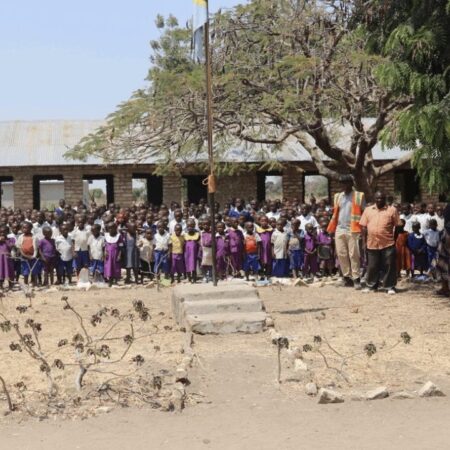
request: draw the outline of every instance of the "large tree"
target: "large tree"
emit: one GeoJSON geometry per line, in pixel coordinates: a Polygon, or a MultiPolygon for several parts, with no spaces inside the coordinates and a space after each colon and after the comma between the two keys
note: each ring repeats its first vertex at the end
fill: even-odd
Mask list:
{"type": "Polygon", "coordinates": [[[448,192],[450,186],[450,0],[370,0],[360,2],[354,18],[364,23],[369,33],[368,50],[389,58],[377,68],[378,78],[386,88],[398,95],[404,95],[413,98],[413,104],[398,114],[397,119],[384,132],[382,138],[386,145],[398,145],[407,150],[415,150],[413,163],[417,167],[422,178],[430,189],[440,192],[448,192]]]}
{"type": "MultiPolygon", "coordinates": [[[[414,102],[413,94],[390,87],[378,74],[377,68],[385,62],[383,56],[366,51],[370,36],[362,26],[354,26],[355,2],[326,0],[254,0],[213,16],[214,119],[217,160],[223,160],[229,147],[248,141],[256,149],[265,148],[275,161],[277,151],[284,145],[300,144],[306,149],[320,173],[332,179],[340,179],[343,175],[352,174],[358,187],[370,196],[380,176],[407,162],[412,157],[407,152],[402,159],[380,165],[375,164],[372,152],[382,132],[395,122],[396,118],[410,109],[414,102]]],[[[160,39],[152,43],[152,63],[148,77],[149,87],[138,91],[109,117],[105,126],[86,138],[69,155],[80,159],[94,153],[110,161],[121,158],[143,161],[150,157],[168,168],[176,168],[184,161],[192,161],[203,153],[205,138],[205,102],[203,68],[191,61],[190,28],[180,28],[172,16],[166,21],[158,17],[157,24],[163,30],[160,39]]]]}

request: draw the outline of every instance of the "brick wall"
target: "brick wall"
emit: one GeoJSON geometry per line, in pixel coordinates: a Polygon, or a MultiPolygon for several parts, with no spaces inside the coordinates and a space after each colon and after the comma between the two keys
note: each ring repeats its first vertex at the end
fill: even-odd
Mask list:
{"type": "MultiPolygon", "coordinates": [[[[82,198],[83,190],[83,175],[99,175],[103,176],[114,175],[114,192],[115,202],[125,206],[133,201],[132,190],[132,176],[134,172],[151,174],[153,169],[151,165],[129,166],[79,166],[67,166],[15,167],[9,168],[0,166],[0,176],[12,176],[14,180],[14,200],[15,206],[24,209],[33,207],[33,176],[38,175],[51,177],[55,175],[62,175],[64,179],[64,189],[66,202],[74,205],[82,198]]],[[[257,197],[257,171],[253,171],[231,176],[218,177],[216,200],[223,206],[230,198],[241,197],[247,201],[257,197]]],[[[291,165],[283,169],[282,179],[283,195],[289,199],[295,198],[302,199],[303,195],[303,175],[299,166],[291,165]]],[[[163,202],[169,205],[171,201],[181,202],[182,193],[182,178],[178,175],[163,176],[163,202]]],[[[389,195],[394,194],[394,173],[390,172],[379,178],[378,187],[389,195]]],[[[422,189],[422,202],[438,202],[438,196],[434,194],[429,194],[426,189],[422,189]]],[[[330,187],[331,195],[342,190],[341,183],[330,180],[330,187]]]]}
{"type": "Polygon", "coordinates": [[[246,202],[257,197],[257,177],[256,172],[247,172],[238,175],[230,176],[223,176],[218,178],[217,183],[217,188],[216,199],[220,204],[222,206],[232,198],[243,198],[246,202]]]}
{"type": "Polygon", "coordinates": [[[297,166],[291,165],[283,169],[282,176],[282,183],[283,197],[291,200],[295,198],[302,202],[303,196],[303,187],[304,189],[303,178],[304,176],[302,171],[297,166]]]}
{"type": "Polygon", "coordinates": [[[181,176],[175,175],[163,176],[163,201],[168,207],[172,201],[181,202],[182,198],[182,180],[181,176]]]}
{"type": "Polygon", "coordinates": [[[114,172],[114,202],[121,206],[129,205],[133,202],[132,183],[132,170],[125,168],[121,170],[114,172]]]}

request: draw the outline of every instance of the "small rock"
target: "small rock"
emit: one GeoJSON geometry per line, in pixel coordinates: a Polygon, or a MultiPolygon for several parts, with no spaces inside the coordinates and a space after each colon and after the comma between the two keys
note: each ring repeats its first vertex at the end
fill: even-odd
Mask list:
{"type": "Polygon", "coordinates": [[[106,406],[102,406],[95,409],[95,412],[100,414],[107,413],[111,412],[112,411],[112,407],[106,406]]]}
{"type": "Polygon", "coordinates": [[[377,388],[367,392],[365,396],[366,400],[372,400],[383,399],[389,396],[388,388],[384,387],[380,387],[378,388],[377,388]]]}
{"type": "Polygon", "coordinates": [[[321,388],[318,393],[319,397],[318,403],[321,404],[339,403],[343,403],[344,401],[344,397],[340,394],[332,390],[321,388]]]}
{"type": "Polygon", "coordinates": [[[350,311],[354,314],[360,313],[359,312],[359,308],[357,307],[354,308],[350,311]]]}
{"type": "Polygon", "coordinates": [[[173,410],[176,411],[180,411],[184,409],[185,405],[185,393],[178,389],[175,389],[172,393],[170,401],[173,406],[173,410]]]}
{"type": "Polygon", "coordinates": [[[440,388],[430,381],[428,381],[418,392],[419,396],[422,397],[442,397],[446,395],[440,390],[440,388]]]}
{"type": "Polygon", "coordinates": [[[308,366],[307,365],[304,361],[300,359],[296,359],[294,365],[294,369],[296,372],[299,371],[306,371],[308,370],[308,366]]]}
{"type": "Polygon", "coordinates": [[[273,339],[277,339],[282,336],[281,335],[281,334],[275,331],[275,329],[271,328],[269,331],[270,338],[273,340],[273,339]]]}
{"type": "Polygon", "coordinates": [[[401,399],[399,400],[408,399],[412,399],[416,397],[411,393],[407,391],[401,391],[393,394],[392,394],[391,398],[394,399],[401,399]]]}
{"type": "Polygon", "coordinates": [[[318,391],[317,386],[315,383],[311,382],[312,383],[307,383],[305,387],[305,393],[310,396],[316,396],[318,391]]]}
{"type": "Polygon", "coordinates": [[[178,367],[176,371],[176,381],[183,380],[188,378],[188,375],[187,370],[181,367],[178,367]]]}
{"type": "Polygon", "coordinates": [[[273,318],[269,317],[267,317],[265,321],[265,326],[269,328],[274,327],[274,322],[273,318]]]}

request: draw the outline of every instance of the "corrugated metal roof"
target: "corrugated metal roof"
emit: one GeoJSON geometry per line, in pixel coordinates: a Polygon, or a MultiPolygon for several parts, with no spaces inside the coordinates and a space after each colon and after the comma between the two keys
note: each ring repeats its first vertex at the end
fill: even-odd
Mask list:
{"type": "MultiPolygon", "coordinates": [[[[101,159],[92,157],[83,162],[65,159],[64,154],[74,146],[86,135],[93,132],[105,122],[99,120],[58,120],[54,121],[0,121],[0,165],[10,167],[21,166],[95,165],[104,163],[101,159]]],[[[311,157],[301,144],[292,138],[287,140],[280,149],[274,152],[271,146],[267,145],[241,143],[232,147],[225,152],[222,159],[231,162],[258,162],[270,160],[287,161],[311,161],[311,157]]],[[[373,152],[375,159],[382,160],[396,159],[405,154],[398,148],[382,151],[381,144],[377,144],[373,152]]],[[[337,142],[342,145],[350,139],[351,129],[349,125],[343,126],[339,125],[330,130],[337,142]]],[[[193,162],[205,159],[206,155],[200,154],[194,159],[185,162],[193,162]]],[[[365,123],[369,125],[374,119],[365,119],[365,123]]],[[[151,157],[146,163],[151,163],[157,161],[151,157]]]]}
{"type": "Polygon", "coordinates": [[[76,145],[82,137],[96,130],[104,122],[97,120],[88,121],[66,120],[58,120],[56,121],[9,121],[0,122],[0,151],[1,157],[0,164],[4,166],[26,166],[96,164],[102,163],[93,157],[85,163],[65,160],[64,155],[68,149],[76,145]]]}

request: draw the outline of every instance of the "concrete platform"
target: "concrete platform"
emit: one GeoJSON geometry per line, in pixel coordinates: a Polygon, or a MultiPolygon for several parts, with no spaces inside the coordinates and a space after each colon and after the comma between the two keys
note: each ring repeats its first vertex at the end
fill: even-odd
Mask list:
{"type": "Polygon", "coordinates": [[[212,314],[190,315],[186,315],[186,322],[189,326],[189,329],[195,333],[200,334],[226,334],[239,333],[254,334],[264,331],[265,326],[266,312],[252,312],[250,313],[220,313],[212,314]]]}
{"type": "Polygon", "coordinates": [[[266,317],[263,304],[259,297],[256,289],[243,283],[223,284],[216,287],[209,284],[179,285],[174,288],[172,294],[172,305],[173,315],[177,323],[196,333],[203,334],[254,333],[263,331],[266,317]]]}

